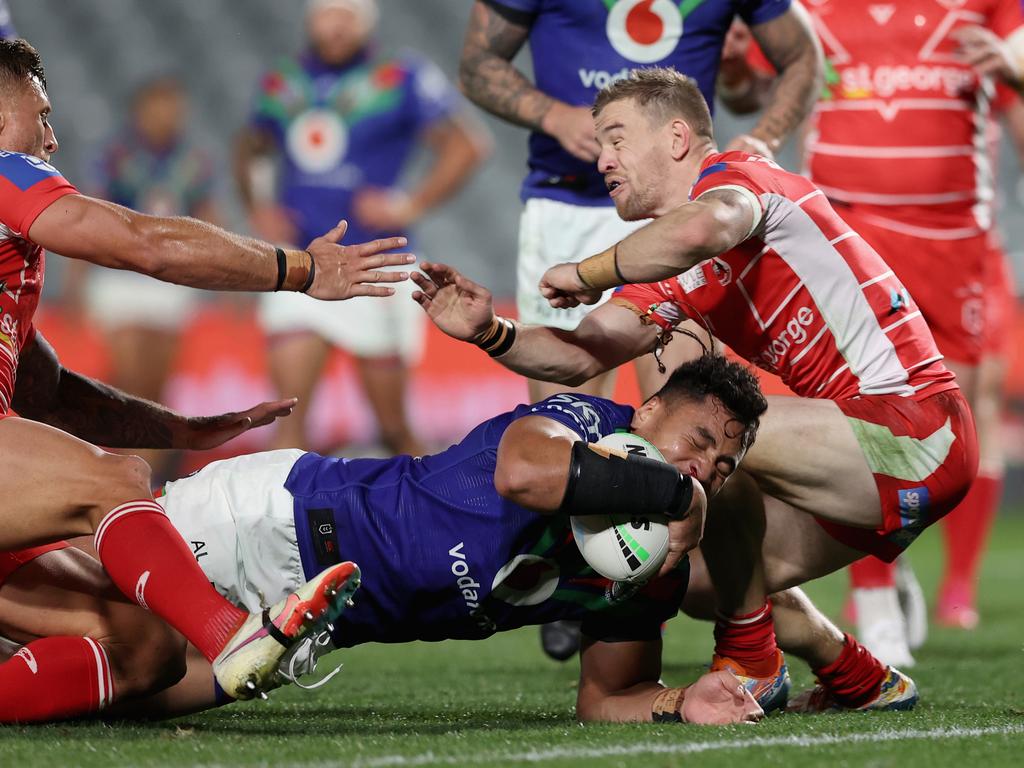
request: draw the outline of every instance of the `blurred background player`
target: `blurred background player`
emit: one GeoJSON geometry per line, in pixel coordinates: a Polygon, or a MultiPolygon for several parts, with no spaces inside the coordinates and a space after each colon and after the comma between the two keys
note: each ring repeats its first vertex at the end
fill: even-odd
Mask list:
{"type": "MultiPolygon", "coordinates": [[[[308,51],[281,63],[264,75],[252,121],[239,140],[237,178],[254,232],[275,243],[302,243],[327,223],[344,217],[349,223],[349,238],[371,239],[406,232],[426,213],[459,191],[487,154],[487,138],[464,120],[460,98],[435,65],[417,56],[385,57],[377,53],[372,38],[379,14],[375,0],[310,0],[307,4],[308,51]],[[415,150],[422,144],[433,154],[432,162],[411,192],[397,186],[415,150]]],[[[269,351],[270,374],[277,390],[300,398],[293,418],[281,425],[273,443],[279,447],[310,447],[305,423],[316,384],[333,347],[341,347],[354,355],[359,377],[378,423],[380,440],[390,453],[425,453],[410,427],[404,403],[409,367],[422,351],[423,320],[405,292],[391,301],[352,301],[349,306],[325,308],[303,297],[279,295],[265,297],[260,320],[272,339],[269,351]]]]}
{"type": "MultiPolygon", "coordinates": [[[[811,179],[826,192],[841,214],[889,263],[920,307],[944,357],[975,408],[984,333],[989,230],[992,226],[993,172],[985,141],[995,80],[1020,90],[1024,18],[1019,0],[966,0],[952,4],[918,0],[886,5],[815,0],[808,5],[831,67],[826,90],[814,113],[807,138],[805,161],[811,179]]],[[[854,603],[861,640],[885,661],[906,666],[913,662],[895,585],[895,567],[868,557],[851,567],[854,603]]],[[[992,481],[983,476],[945,526],[953,560],[976,560],[997,502],[992,481]]],[[[956,602],[973,611],[973,591],[960,582],[956,602]]],[[[906,500],[907,506],[928,505],[929,499],[906,500]]],[[[894,311],[904,299],[892,296],[894,311]]]]}
{"type": "MultiPolygon", "coordinates": [[[[775,101],[749,135],[740,135],[727,147],[771,155],[808,113],[821,81],[821,55],[802,9],[786,0],[742,2],[711,0],[684,4],[630,0],[583,3],[571,0],[476,0],[472,8],[460,65],[460,87],[474,103],[497,117],[530,129],[528,173],[520,192],[524,205],[520,220],[517,277],[518,316],[521,321],[572,330],[593,306],[554,311],[538,291],[538,284],[547,267],[603,250],[631,233],[640,223],[622,221],[616,213],[596,164],[599,151],[590,110],[598,91],[633,67],[651,64],[671,66],[695,78],[711,104],[722,44],[732,19],[738,14],[751,25],[752,32],[781,74],[775,101]],[[532,83],[511,61],[528,41],[535,78],[532,83]]],[[[541,642],[550,657],[568,659],[579,645],[575,628],[559,625],[544,628],[541,642]]],[[[642,396],[653,394],[664,379],[651,355],[636,363],[642,396]]],[[[607,373],[574,389],[609,397],[614,389],[614,373],[607,373]]],[[[533,402],[568,388],[564,385],[529,380],[529,394],[533,402]]],[[[667,350],[666,367],[671,370],[681,344],[667,350]]]]}
{"type": "MultiPolygon", "coordinates": [[[[159,76],[142,85],[134,94],[129,124],[109,141],[96,160],[93,195],[156,216],[187,215],[220,225],[224,222],[214,198],[214,171],[210,157],[187,141],[188,103],[182,84],[173,76],[159,76]]],[[[164,402],[165,389],[178,348],[181,331],[200,299],[197,290],[158,281],[134,272],[92,268],[85,262],[73,262],[65,281],[65,308],[77,306],[83,291],[89,315],[104,330],[111,359],[110,382],[123,391],[149,400],[164,402]]],[[[166,477],[168,452],[146,451],[139,453],[151,465],[158,480],[166,477]]]]}

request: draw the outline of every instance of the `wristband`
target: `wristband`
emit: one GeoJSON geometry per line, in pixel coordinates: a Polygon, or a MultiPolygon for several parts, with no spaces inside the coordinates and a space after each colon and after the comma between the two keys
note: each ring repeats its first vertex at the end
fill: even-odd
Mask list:
{"type": "Polygon", "coordinates": [[[686,515],[693,497],[693,477],[682,474],[671,464],[642,456],[609,452],[584,441],[575,441],[572,446],[566,492],[559,510],[570,515],[606,514],[628,509],[637,514],[665,514],[671,519],[682,519],[686,515]]]}
{"type": "Polygon", "coordinates": [[[652,707],[652,721],[658,723],[687,723],[682,711],[685,698],[686,688],[669,688],[663,690],[655,697],[652,707]]]}
{"type": "Polygon", "coordinates": [[[315,278],[316,270],[316,262],[311,252],[307,250],[304,252],[309,255],[310,260],[309,273],[305,283],[300,290],[301,293],[307,293],[312,286],[315,278]]]}
{"type": "Polygon", "coordinates": [[[277,292],[281,290],[284,284],[287,272],[287,257],[285,251],[278,246],[275,250],[277,265],[277,277],[275,286],[273,291],[277,292]]]}
{"type": "Polygon", "coordinates": [[[617,265],[617,243],[616,246],[596,255],[583,260],[577,264],[577,274],[580,280],[587,289],[606,290],[622,284],[621,277],[617,265]]]}
{"type": "Polygon", "coordinates": [[[515,342],[517,331],[514,323],[506,318],[496,315],[492,319],[490,327],[476,344],[494,359],[508,352],[515,342]]]}

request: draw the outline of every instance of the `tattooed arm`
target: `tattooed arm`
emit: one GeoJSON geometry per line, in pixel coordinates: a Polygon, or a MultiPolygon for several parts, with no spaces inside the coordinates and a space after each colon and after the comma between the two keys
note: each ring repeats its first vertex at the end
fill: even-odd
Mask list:
{"type": "Polygon", "coordinates": [[[766,145],[771,152],[776,152],[788,137],[809,115],[823,85],[824,62],[821,48],[806,11],[795,2],[787,12],[767,22],[753,26],[751,30],[762,51],[779,73],[771,101],[750,136],[766,145]]]}
{"type": "Polygon", "coordinates": [[[243,412],[206,417],[186,417],[158,404],[138,398],[63,367],[60,363],[52,346],[38,332],[23,350],[19,361],[13,407],[20,416],[45,423],[88,441],[114,448],[168,448],[207,449],[219,445],[251,428],[262,426],[290,413],[295,403],[294,399],[262,404],[243,412]]]}
{"type": "Polygon", "coordinates": [[[484,0],[477,0],[472,8],[460,62],[459,83],[466,96],[483,109],[509,122],[551,135],[571,154],[587,162],[596,161],[600,149],[595,137],[589,106],[572,106],[549,96],[537,88],[510,62],[528,39],[530,28],[530,17],[484,0]]]}

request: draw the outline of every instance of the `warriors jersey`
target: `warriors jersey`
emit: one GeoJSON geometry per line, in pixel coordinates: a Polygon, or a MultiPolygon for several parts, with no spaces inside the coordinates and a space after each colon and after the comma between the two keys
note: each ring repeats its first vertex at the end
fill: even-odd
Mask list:
{"type": "Polygon", "coordinates": [[[297,60],[285,60],[263,77],[252,124],[273,136],[284,159],[278,201],[296,215],[302,245],[332,229],[342,217],[350,222],[346,242],[361,242],[402,233],[371,230],[353,215],[353,198],[358,189],[370,187],[389,188],[394,186],[424,131],[459,108],[459,97],[438,68],[423,59],[410,56],[377,59],[364,54],[342,67],[329,67],[310,54],[297,60]]]}
{"type": "Polygon", "coordinates": [[[969,238],[991,227],[992,167],[984,140],[994,85],[990,79],[979,79],[971,67],[957,57],[957,33],[967,26],[981,26],[1004,38],[1020,30],[1024,20],[1020,0],[906,0],[879,4],[830,0],[809,0],[807,4],[828,59],[826,92],[816,108],[806,147],[806,161],[811,178],[833,200],[861,207],[879,225],[913,236],[941,239],[969,238]]]}
{"type": "Polygon", "coordinates": [[[144,213],[160,216],[199,215],[203,206],[212,201],[214,189],[214,169],[209,157],[183,142],[177,142],[163,150],[154,150],[131,131],[115,138],[101,155],[94,182],[97,196],[144,213]]]}
{"type": "Polygon", "coordinates": [[[32,320],[38,304],[43,281],[44,255],[42,248],[28,240],[28,233],[37,216],[58,198],[78,191],[54,168],[39,158],[19,153],[0,151],[0,416],[7,414],[11,407],[20,352],[33,334],[32,320]]]}
{"type": "Polygon", "coordinates": [[[7,4],[6,0],[0,0],[0,38],[7,39],[13,39],[17,37],[17,33],[14,27],[9,8],[7,4]]]}
{"type": "MultiPolygon", "coordinates": [[[[631,69],[644,66],[669,66],[695,79],[709,106],[714,104],[714,88],[725,35],[736,14],[751,26],[767,22],[787,11],[791,0],[586,0],[483,0],[509,20],[530,27],[529,43],[536,86],[544,93],[571,105],[591,106],[599,90],[615,80],[626,77],[631,69]]],[[[595,163],[578,160],[563,149],[555,138],[535,131],[529,141],[529,172],[522,189],[523,200],[539,196],[579,205],[604,206],[612,205],[595,163]]]]}
{"type": "Polygon", "coordinates": [[[694,200],[714,190],[728,189],[747,197],[756,212],[751,236],[729,252],[703,262],[676,277],[658,283],[620,287],[612,299],[669,332],[687,315],[705,323],[711,332],[747,360],[780,376],[795,393],[803,397],[838,399],[885,394],[915,397],[957,387],[952,374],[944,367],[930,331],[912,297],[881,257],[838,216],[821,191],[803,177],[788,172],[762,157],[736,152],[709,155],[689,196],[694,200]]]}
{"type": "Polygon", "coordinates": [[[498,445],[507,427],[519,418],[538,414],[567,426],[582,440],[593,441],[629,426],[633,409],[594,397],[560,394],[534,405],[524,405],[481,424],[459,443],[436,455],[385,459],[333,459],[305,453],[294,465],[284,487],[294,496],[295,530],[307,579],[331,563],[350,559],[362,566],[362,587],[355,605],[340,618],[334,640],[341,647],[369,641],[384,642],[482,638],[498,631],[560,619],[583,619],[586,633],[596,638],[657,639],[662,623],[676,614],[688,582],[688,566],[639,587],[608,581],[589,568],[575,544],[566,515],[540,515],[498,496],[494,483],[498,445]]]}

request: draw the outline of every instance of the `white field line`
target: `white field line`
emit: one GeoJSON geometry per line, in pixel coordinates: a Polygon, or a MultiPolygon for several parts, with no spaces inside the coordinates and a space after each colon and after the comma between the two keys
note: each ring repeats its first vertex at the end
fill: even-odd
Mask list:
{"type": "Polygon", "coordinates": [[[429,766],[488,765],[498,763],[516,763],[539,764],[553,760],[572,759],[593,759],[647,755],[687,755],[711,752],[773,747],[795,747],[799,748],[912,740],[954,740],[1001,736],[1024,735],[1024,724],[977,728],[950,728],[893,730],[836,735],[757,737],[747,739],[684,743],[644,742],[626,745],[601,747],[560,747],[519,752],[490,752],[456,755],[438,755],[430,752],[419,755],[386,755],[351,761],[298,763],[287,765],[277,764],[277,768],[419,768],[429,766]]]}

